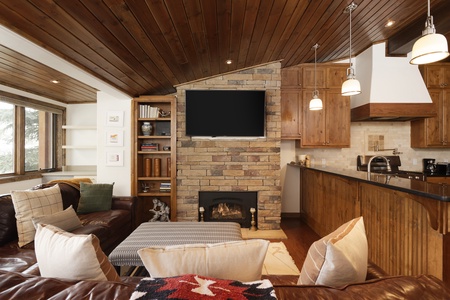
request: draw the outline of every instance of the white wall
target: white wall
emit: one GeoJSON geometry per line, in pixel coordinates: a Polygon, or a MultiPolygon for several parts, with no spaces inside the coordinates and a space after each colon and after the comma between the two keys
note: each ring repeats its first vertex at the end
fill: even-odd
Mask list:
{"type": "Polygon", "coordinates": [[[281,209],[283,213],[296,213],[300,211],[300,203],[299,199],[300,187],[299,183],[300,181],[300,169],[298,168],[288,167],[287,164],[293,161],[296,161],[296,153],[295,142],[283,140],[280,145],[281,151],[280,155],[281,171],[281,185],[282,189],[281,193],[282,203],[281,209]]]}
{"type": "MultiPolygon", "coordinates": [[[[91,126],[95,127],[97,124],[97,105],[94,103],[87,103],[85,104],[71,104],[67,106],[66,115],[66,125],[75,126],[91,126]]],[[[95,166],[97,163],[97,151],[94,149],[66,149],[66,159],[65,166],[95,166]]],[[[66,130],[66,145],[82,146],[97,145],[97,130],[70,130],[66,130]]]]}
{"type": "Polygon", "coordinates": [[[117,98],[102,92],[98,92],[97,97],[97,183],[110,183],[114,182],[114,195],[131,195],[131,147],[132,143],[131,138],[131,99],[126,97],[121,98],[117,98]],[[107,146],[107,133],[116,131],[123,133],[123,146],[107,146]],[[107,115],[112,112],[123,112],[123,126],[116,127],[107,125],[107,115]],[[117,166],[111,166],[107,165],[107,155],[120,154],[123,160],[123,165],[117,166]]]}

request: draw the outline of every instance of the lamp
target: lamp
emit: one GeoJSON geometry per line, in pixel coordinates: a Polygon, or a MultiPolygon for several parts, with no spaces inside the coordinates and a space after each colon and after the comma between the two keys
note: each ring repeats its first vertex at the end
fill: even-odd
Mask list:
{"type": "Polygon", "coordinates": [[[412,49],[412,57],[409,64],[426,64],[438,61],[444,59],[450,55],[448,50],[448,46],[446,38],[442,34],[437,34],[433,22],[433,18],[430,14],[430,0],[428,0],[428,11],[427,18],[425,24],[425,28],[422,32],[422,37],[415,42],[412,49]]]}
{"type": "Polygon", "coordinates": [[[351,4],[344,9],[344,13],[349,13],[350,25],[349,51],[349,67],[347,70],[347,79],[343,84],[341,90],[341,94],[344,96],[349,96],[356,95],[361,93],[361,89],[359,81],[356,78],[354,70],[352,67],[352,62],[351,58],[352,50],[351,44],[352,40],[352,32],[351,15],[352,11],[356,9],[358,5],[353,2],[351,4]]]}
{"type": "Polygon", "coordinates": [[[316,43],[312,48],[315,52],[314,71],[314,87],[313,96],[309,104],[309,110],[321,110],[323,107],[322,101],[318,96],[319,93],[316,87],[316,73],[317,53],[317,48],[320,46],[316,43]]]}

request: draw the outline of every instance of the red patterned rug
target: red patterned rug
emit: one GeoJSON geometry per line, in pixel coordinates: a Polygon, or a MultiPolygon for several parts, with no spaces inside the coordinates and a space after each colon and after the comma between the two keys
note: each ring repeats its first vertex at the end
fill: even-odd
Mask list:
{"type": "Polygon", "coordinates": [[[190,299],[216,299],[220,300],[231,299],[253,299],[257,300],[266,299],[276,299],[275,292],[272,285],[269,280],[262,280],[251,282],[244,282],[229,280],[225,280],[190,274],[166,278],[143,278],[131,296],[130,300],[165,299],[179,300],[190,299]]]}

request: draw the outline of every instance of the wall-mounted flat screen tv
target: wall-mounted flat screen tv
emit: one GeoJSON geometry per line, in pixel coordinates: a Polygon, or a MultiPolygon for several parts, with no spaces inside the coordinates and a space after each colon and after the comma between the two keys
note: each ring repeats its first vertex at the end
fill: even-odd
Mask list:
{"type": "Polygon", "coordinates": [[[224,137],[265,137],[265,119],[266,113],[265,106],[265,91],[249,90],[186,90],[186,136],[193,136],[224,137]]]}

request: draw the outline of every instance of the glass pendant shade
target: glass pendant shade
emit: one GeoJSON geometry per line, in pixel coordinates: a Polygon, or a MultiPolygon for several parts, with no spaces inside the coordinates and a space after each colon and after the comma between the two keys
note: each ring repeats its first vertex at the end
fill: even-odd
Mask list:
{"type": "Polygon", "coordinates": [[[436,33],[435,27],[433,23],[433,18],[430,13],[430,0],[428,0],[428,7],[427,18],[425,24],[425,28],[422,32],[422,37],[416,41],[413,46],[412,53],[412,57],[409,63],[417,65],[432,63],[444,59],[450,55],[448,49],[448,44],[445,36],[436,33]]]}
{"type": "Polygon", "coordinates": [[[360,83],[355,77],[354,72],[352,68],[348,68],[347,71],[347,80],[342,84],[341,93],[344,96],[349,96],[356,95],[361,93],[361,88],[360,83]]]}
{"type": "Polygon", "coordinates": [[[431,33],[423,36],[418,40],[415,43],[412,50],[412,58],[410,63],[418,65],[432,63],[444,59],[450,55],[448,51],[448,44],[446,38],[442,34],[431,33]]]}
{"type": "Polygon", "coordinates": [[[313,97],[310,101],[309,106],[309,110],[319,110],[323,109],[323,104],[321,99],[320,99],[316,93],[314,93],[313,97]]]}

